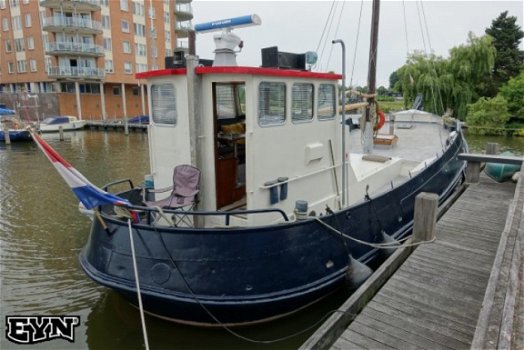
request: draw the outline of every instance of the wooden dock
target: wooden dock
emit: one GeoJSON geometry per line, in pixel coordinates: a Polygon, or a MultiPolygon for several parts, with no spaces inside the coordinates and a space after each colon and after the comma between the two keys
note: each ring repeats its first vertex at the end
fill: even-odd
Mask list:
{"type": "MultiPolygon", "coordinates": [[[[88,121],[86,127],[90,129],[97,130],[126,130],[126,124],[124,119],[112,119],[110,120],[96,120],[88,121]]],[[[148,124],[128,123],[127,127],[129,131],[140,131],[147,132],[148,124]]]]}
{"type": "Polygon", "coordinates": [[[524,268],[522,256],[524,229],[524,182],[522,176],[517,186],[512,183],[497,184],[483,175],[478,183],[472,184],[437,223],[437,242],[418,246],[410,256],[411,248],[399,249],[366,283],[363,290],[358,290],[303,345],[301,349],[468,349],[502,348],[507,349],[524,349],[524,268]]]}

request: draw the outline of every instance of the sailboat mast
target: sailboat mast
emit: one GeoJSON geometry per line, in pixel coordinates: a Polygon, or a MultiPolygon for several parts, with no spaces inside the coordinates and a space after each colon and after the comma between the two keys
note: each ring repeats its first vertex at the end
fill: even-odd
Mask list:
{"type": "MultiPolygon", "coordinates": [[[[376,74],[377,54],[378,40],[380,8],[380,0],[373,0],[372,22],[371,28],[370,47],[369,56],[368,79],[368,93],[372,95],[376,92],[376,74]]],[[[374,101],[374,97],[368,98],[368,102],[374,101]]]]}
{"type": "Polygon", "coordinates": [[[373,122],[376,117],[376,104],[375,100],[376,86],[376,77],[377,55],[380,7],[380,0],[373,0],[370,43],[368,74],[368,94],[371,95],[367,98],[368,106],[365,113],[365,125],[363,139],[364,143],[363,148],[364,153],[371,153],[373,148],[373,122]]]}

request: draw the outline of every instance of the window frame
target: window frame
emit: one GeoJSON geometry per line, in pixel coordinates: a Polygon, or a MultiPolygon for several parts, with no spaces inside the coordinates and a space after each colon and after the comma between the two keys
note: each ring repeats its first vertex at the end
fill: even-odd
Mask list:
{"type": "Polygon", "coordinates": [[[320,121],[327,121],[332,120],[336,117],[337,107],[337,90],[335,84],[322,83],[318,85],[317,101],[316,105],[317,113],[317,119],[320,121]],[[320,111],[321,105],[325,101],[330,102],[326,100],[328,99],[321,99],[321,94],[326,93],[322,91],[323,87],[330,87],[333,89],[332,110],[332,114],[330,115],[321,115],[320,111]]]}
{"type": "MultiPolygon", "coordinates": [[[[287,106],[287,95],[288,95],[286,82],[265,80],[266,81],[260,81],[258,85],[257,102],[257,122],[260,127],[269,127],[278,126],[286,124],[287,119],[288,115],[287,106]],[[262,115],[261,104],[264,102],[261,95],[263,86],[268,86],[271,90],[271,87],[279,86],[279,94],[283,92],[283,99],[281,96],[280,100],[283,101],[283,108],[281,105],[280,108],[283,112],[283,115],[277,115],[273,116],[269,115],[262,115]],[[269,121],[264,121],[263,117],[269,119],[269,121]],[[276,119],[276,117],[281,117],[280,119],[276,119]],[[271,121],[271,119],[275,119],[275,121],[271,121]]],[[[265,94],[269,95],[276,92],[269,90],[264,92],[265,94]]]]}
{"type": "MultiPolygon", "coordinates": [[[[156,124],[170,126],[176,126],[178,123],[176,88],[173,83],[165,82],[150,85],[149,90],[150,101],[152,118],[152,122],[156,124]],[[173,105],[173,114],[172,121],[168,118],[165,117],[157,118],[157,113],[163,113],[162,108],[158,108],[156,102],[164,102],[163,100],[167,102],[169,108],[169,105],[173,105]],[[162,100],[159,100],[159,96],[157,96],[155,90],[158,86],[158,88],[162,87],[172,91],[172,94],[168,96],[161,96],[162,100]]],[[[165,93],[165,89],[163,93],[165,93]]]]}
{"type": "MultiPolygon", "coordinates": [[[[293,124],[300,124],[312,122],[314,117],[315,111],[315,87],[313,83],[299,82],[294,82],[291,87],[291,120],[293,124]],[[299,114],[295,114],[294,110],[294,106],[295,102],[298,102],[295,94],[296,90],[294,88],[298,86],[308,86],[312,89],[309,93],[310,97],[309,104],[311,114],[306,117],[295,117],[299,114]]],[[[301,91],[296,92],[301,94],[301,91]]]]}

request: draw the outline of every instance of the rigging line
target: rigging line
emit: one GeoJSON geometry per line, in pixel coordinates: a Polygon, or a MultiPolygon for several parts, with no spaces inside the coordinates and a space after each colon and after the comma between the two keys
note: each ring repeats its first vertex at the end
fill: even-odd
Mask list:
{"type": "MultiPolygon", "coordinates": [[[[344,9],[346,2],[345,0],[344,0],[342,4],[342,7],[340,11],[338,19],[335,34],[334,32],[334,37],[336,38],[338,33],[341,22],[341,18],[343,14],[344,9]]],[[[335,45],[331,45],[331,46],[328,58],[326,65],[326,69],[328,68],[331,58],[334,46],[335,45]]]]}
{"type": "MultiPolygon", "coordinates": [[[[327,26],[330,21],[332,11],[335,4],[335,0],[333,0],[330,10],[326,19],[326,21],[320,38],[317,46],[316,51],[318,53],[323,40],[324,40],[324,36],[326,31],[327,26]]],[[[319,63],[322,57],[319,55],[320,57],[316,64],[315,62],[315,67],[318,63],[319,67],[320,65],[319,63]]]]}
{"type": "Polygon", "coordinates": [[[364,0],[361,0],[359,15],[359,17],[357,25],[357,31],[355,43],[355,47],[353,56],[353,60],[351,72],[350,81],[349,87],[352,88],[352,84],[354,75],[354,70],[356,62],[356,58],[360,33],[360,28],[362,13],[364,0]]]}
{"type": "MultiPolygon", "coordinates": [[[[423,1],[419,0],[420,4],[420,12],[421,12],[428,41],[429,48],[431,55],[429,58],[427,51],[425,46],[425,52],[426,56],[429,60],[430,69],[432,68],[435,75],[435,79],[439,78],[438,77],[438,73],[436,69],[436,66],[434,61],[435,55],[433,55],[433,50],[431,44],[428,26],[423,5],[423,1]]],[[[442,100],[442,96],[440,90],[436,85],[436,81],[432,80],[432,82],[430,86],[433,99],[433,105],[435,113],[438,113],[437,104],[437,99],[440,100],[443,113],[444,113],[444,106],[442,100]],[[434,93],[436,89],[437,93],[434,93]]],[[[443,143],[440,125],[438,128],[439,135],[439,139],[442,147],[444,146],[443,143]]],[[[419,9],[417,1],[417,10],[419,9]]],[[[420,13],[419,14],[419,23],[420,21],[420,13]]],[[[421,24],[421,30],[423,29],[421,24]]]]}
{"type": "Polygon", "coordinates": [[[222,328],[232,335],[240,339],[251,343],[262,344],[271,344],[287,340],[305,333],[313,329],[326,320],[330,316],[335,313],[344,313],[354,317],[357,315],[346,311],[337,309],[329,311],[326,314],[313,324],[299,331],[283,337],[269,340],[258,340],[246,337],[233,330],[228,326],[220,321],[200,300],[193,291],[184,275],[168,249],[163,237],[162,232],[155,230],[158,234],[161,242],[170,260],[178,272],[187,290],[188,290],[192,297],[205,312],[222,328]]]}
{"type": "Polygon", "coordinates": [[[402,0],[403,12],[404,26],[405,32],[406,48],[407,52],[406,59],[408,58],[409,54],[409,43],[408,36],[407,19],[405,7],[405,2],[406,1],[402,0]]]}
{"type": "MultiPolygon", "coordinates": [[[[430,39],[429,31],[425,14],[424,6],[422,1],[421,0],[420,4],[426,30],[430,52],[433,54],[433,50],[430,39]]],[[[441,107],[443,112],[445,112],[444,107],[442,96],[440,89],[437,89],[437,91],[441,107]]],[[[431,61],[434,69],[435,75],[437,75],[437,73],[434,61],[431,61]]]]}
{"type": "Polygon", "coordinates": [[[424,51],[427,57],[427,49],[426,45],[425,36],[423,28],[422,22],[419,5],[418,1],[416,1],[417,14],[418,14],[419,25],[421,32],[422,39],[423,43],[424,51]]]}
{"type": "Polygon", "coordinates": [[[335,1],[335,3],[329,24],[328,28],[322,48],[320,56],[320,60],[321,64],[319,64],[320,70],[324,70],[323,66],[324,66],[323,62],[324,56],[324,52],[326,48],[328,42],[328,38],[331,34],[330,35],[333,25],[333,20],[338,6],[338,2],[335,1]]]}
{"type": "Polygon", "coordinates": [[[139,281],[138,271],[133,237],[131,220],[132,219],[128,218],[128,226],[130,243],[132,255],[133,268],[134,272],[135,281],[137,292],[137,297],[140,311],[141,323],[143,334],[145,349],[149,350],[148,336],[146,327],[145,320],[144,310],[142,302],[141,291],[139,281]]]}

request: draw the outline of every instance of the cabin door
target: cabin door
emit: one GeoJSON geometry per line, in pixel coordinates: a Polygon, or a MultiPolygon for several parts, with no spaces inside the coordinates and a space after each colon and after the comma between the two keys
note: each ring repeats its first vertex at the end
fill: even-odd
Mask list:
{"type": "Polygon", "coordinates": [[[228,82],[226,83],[213,83],[213,108],[215,132],[215,145],[216,203],[217,209],[226,210],[238,209],[244,207],[246,203],[245,176],[246,171],[245,142],[245,82],[228,82]]]}

